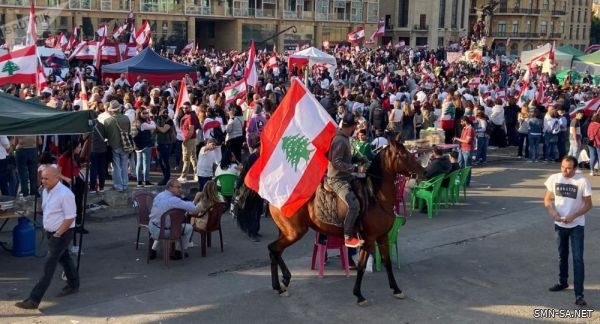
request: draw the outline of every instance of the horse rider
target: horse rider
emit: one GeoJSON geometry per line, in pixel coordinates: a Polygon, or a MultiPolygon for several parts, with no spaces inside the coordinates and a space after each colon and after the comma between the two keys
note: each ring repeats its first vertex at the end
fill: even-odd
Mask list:
{"type": "Polygon", "coordinates": [[[327,183],[338,196],[345,201],[348,206],[348,212],[344,221],[344,230],[345,246],[355,248],[361,246],[363,241],[357,238],[355,234],[355,229],[356,221],[359,215],[359,202],[351,187],[350,183],[353,179],[352,172],[364,172],[364,167],[356,165],[352,163],[352,147],[350,139],[356,128],[357,123],[352,114],[346,113],[341,122],[341,128],[337,130],[336,134],[332,139],[328,155],[327,183]]]}

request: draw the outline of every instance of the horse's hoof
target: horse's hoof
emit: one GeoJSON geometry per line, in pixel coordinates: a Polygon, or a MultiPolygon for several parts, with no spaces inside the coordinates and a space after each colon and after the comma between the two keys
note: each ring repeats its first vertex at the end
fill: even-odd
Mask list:
{"type": "Polygon", "coordinates": [[[288,290],[284,290],[280,292],[279,295],[281,297],[289,297],[290,295],[288,290]]]}
{"type": "Polygon", "coordinates": [[[368,301],[365,298],[365,300],[357,302],[357,305],[363,307],[365,307],[369,305],[368,301]]]}
{"type": "Polygon", "coordinates": [[[393,296],[394,298],[399,299],[405,299],[406,297],[404,293],[402,292],[398,293],[394,293],[393,296]]]}

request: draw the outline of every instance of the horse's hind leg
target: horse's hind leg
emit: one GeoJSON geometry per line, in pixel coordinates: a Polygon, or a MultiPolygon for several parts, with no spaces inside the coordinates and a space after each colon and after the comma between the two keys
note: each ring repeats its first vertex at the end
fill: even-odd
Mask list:
{"type": "Polygon", "coordinates": [[[389,252],[389,248],[387,234],[377,239],[380,255],[381,253],[382,262],[386,270],[388,278],[389,286],[393,291],[393,295],[395,298],[402,299],[405,297],[402,291],[398,286],[394,276],[393,271],[392,264],[389,252]]]}
{"type": "Polygon", "coordinates": [[[271,243],[268,247],[269,251],[269,255],[271,262],[271,270],[272,288],[280,293],[281,293],[281,287],[279,283],[278,272],[278,258],[280,258],[280,253],[276,252],[273,251],[273,248],[274,244],[278,241],[271,243]]]}
{"type": "Polygon", "coordinates": [[[291,281],[291,274],[281,255],[285,249],[297,241],[307,232],[308,228],[305,228],[300,231],[287,235],[280,233],[279,239],[269,245],[268,248],[270,252],[271,264],[272,285],[273,289],[278,291],[280,295],[285,296],[287,295],[287,288],[291,281]],[[284,287],[281,287],[278,277],[278,266],[282,272],[282,283],[284,287]]]}

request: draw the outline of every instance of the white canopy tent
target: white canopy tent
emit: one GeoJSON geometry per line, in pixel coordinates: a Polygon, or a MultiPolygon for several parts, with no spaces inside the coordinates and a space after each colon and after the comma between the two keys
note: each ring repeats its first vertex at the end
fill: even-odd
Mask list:
{"type": "Polygon", "coordinates": [[[333,75],[337,67],[337,63],[335,57],[324,52],[314,47],[310,47],[308,48],[290,55],[288,62],[288,66],[291,71],[291,68],[294,64],[300,67],[308,64],[309,69],[313,67],[315,64],[319,65],[323,65],[327,67],[330,75],[333,75]]]}
{"type": "MultiPolygon", "coordinates": [[[[542,72],[549,72],[551,68],[553,68],[558,71],[570,68],[573,60],[573,55],[563,52],[562,52],[555,48],[554,52],[555,54],[555,65],[551,67],[548,60],[544,60],[542,67],[542,72]]],[[[547,44],[539,48],[534,49],[529,51],[523,51],[521,54],[521,62],[520,69],[526,69],[528,64],[532,62],[537,60],[542,57],[546,57],[547,58],[552,48],[552,44],[548,43],[547,44]]]]}

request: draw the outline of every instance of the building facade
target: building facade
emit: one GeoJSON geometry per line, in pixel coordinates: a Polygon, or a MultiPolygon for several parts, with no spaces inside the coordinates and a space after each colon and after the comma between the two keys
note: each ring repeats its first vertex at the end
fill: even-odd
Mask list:
{"type": "Polygon", "coordinates": [[[380,14],[386,21],[386,33],[382,43],[403,41],[408,46],[414,47],[427,46],[431,49],[459,42],[460,38],[469,34],[469,10],[471,6],[471,0],[386,0],[380,2],[380,14]]]}
{"type": "MultiPolygon", "coordinates": [[[[500,0],[499,5],[494,12],[489,29],[489,35],[488,44],[492,44],[497,54],[518,55],[522,52],[550,42],[556,42],[557,47],[570,45],[583,51],[589,44],[592,10],[592,0],[500,0]]],[[[474,24],[478,18],[477,10],[489,0],[472,0],[472,6],[470,12],[470,25],[474,24]]]]}
{"type": "MultiPolygon", "coordinates": [[[[325,39],[332,44],[347,42],[347,33],[360,27],[364,27],[367,35],[376,29],[379,18],[379,0],[139,0],[135,1],[99,0],[36,0],[38,37],[45,37],[49,34],[70,33],[74,25],[81,26],[85,38],[93,39],[95,30],[104,22],[108,24],[110,32],[114,25],[122,24],[130,11],[134,13],[136,24],[139,28],[142,20],[148,20],[151,26],[154,43],[170,46],[196,41],[201,48],[212,48],[225,50],[246,48],[253,38],[259,48],[295,49],[297,45],[313,45],[319,47],[325,39]],[[278,36],[274,37],[278,32],[283,32],[278,36]]],[[[0,36],[10,44],[20,44],[25,37],[29,12],[29,0],[0,0],[0,36]]]]}

